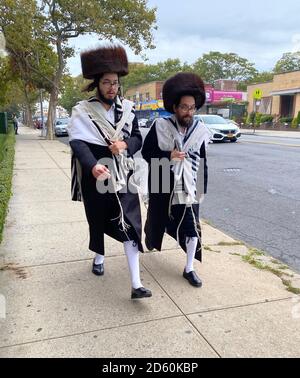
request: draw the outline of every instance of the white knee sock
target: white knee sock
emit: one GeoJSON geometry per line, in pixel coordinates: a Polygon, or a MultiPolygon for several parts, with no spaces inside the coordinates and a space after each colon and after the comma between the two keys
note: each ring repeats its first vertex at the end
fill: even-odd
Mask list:
{"type": "Polygon", "coordinates": [[[99,265],[103,263],[104,261],[104,255],[98,254],[96,253],[95,255],[94,264],[99,265]]]}
{"type": "Polygon", "coordinates": [[[125,253],[127,257],[128,264],[131,278],[132,287],[135,289],[139,288],[143,286],[140,279],[139,258],[139,253],[137,244],[133,241],[128,241],[123,243],[124,247],[125,253]]]}
{"type": "Polygon", "coordinates": [[[196,237],[187,237],[186,240],[187,258],[186,266],[185,269],[186,273],[188,273],[194,270],[193,265],[194,259],[195,257],[198,240],[198,238],[196,237]]]}

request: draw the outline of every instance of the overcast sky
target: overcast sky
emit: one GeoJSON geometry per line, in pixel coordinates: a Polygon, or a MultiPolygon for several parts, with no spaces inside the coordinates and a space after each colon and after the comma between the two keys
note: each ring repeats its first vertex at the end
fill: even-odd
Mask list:
{"type": "MultiPolygon", "coordinates": [[[[149,63],[153,64],[172,58],[179,58],[182,62],[193,63],[204,53],[211,51],[218,51],[223,53],[230,52],[236,53],[254,63],[258,71],[271,70],[283,53],[300,50],[300,0],[253,0],[249,1],[241,0],[216,0],[212,1],[194,0],[148,0],[149,7],[157,6],[157,23],[158,29],[154,34],[156,49],[145,51],[149,63]]],[[[84,48],[93,47],[97,44],[97,37],[83,36],[72,41],[72,45],[76,47],[76,56],[68,60],[68,67],[71,74],[75,76],[81,73],[80,58],[79,52],[84,48]]],[[[140,57],[136,56],[127,48],[128,56],[130,61],[143,61],[140,57]]]]}

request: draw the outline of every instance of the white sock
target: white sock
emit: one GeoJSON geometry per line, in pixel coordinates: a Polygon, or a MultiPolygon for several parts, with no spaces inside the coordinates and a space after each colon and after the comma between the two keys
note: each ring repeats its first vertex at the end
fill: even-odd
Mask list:
{"type": "Polygon", "coordinates": [[[194,259],[195,257],[198,240],[198,238],[196,237],[187,237],[186,240],[187,258],[186,266],[185,269],[186,273],[188,273],[194,270],[193,265],[194,259]]]}
{"type": "Polygon", "coordinates": [[[98,254],[96,252],[94,262],[95,265],[99,265],[103,263],[104,261],[104,255],[98,254]]]}
{"type": "Polygon", "coordinates": [[[139,258],[139,253],[137,243],[133,241],[127,241],[123,243],[124,247],[125,255],[126,253],[130,274],[131,278],[132,288],[136,289],[141,287],[143,286],[140,279],[139,258]]]}

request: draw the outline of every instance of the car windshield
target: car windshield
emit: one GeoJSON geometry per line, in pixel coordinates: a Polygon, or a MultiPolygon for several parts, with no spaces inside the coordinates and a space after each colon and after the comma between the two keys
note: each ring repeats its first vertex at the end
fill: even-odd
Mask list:
{"type": "Polygon", "coordinates": [[[225,119],[221,118],[223,117],[215,116],[203,116],[201,117],[204,123],[207,124],[228,124],[225,119]]]}
{"type": "Polygon", "coordinates": [[[68,124],[69,120],[68,118],[64,119],[59,119],[56,121],[56,125],[59,125],[68,124]]]}

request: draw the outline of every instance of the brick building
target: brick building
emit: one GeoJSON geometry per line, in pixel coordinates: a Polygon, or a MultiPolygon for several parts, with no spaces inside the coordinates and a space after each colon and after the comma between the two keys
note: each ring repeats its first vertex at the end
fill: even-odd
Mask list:
{"type": "Polygon", "coordinates": [[[280,117],[288,117],[295,118],[300,110],[300,70],[289,72],[279,74],[275,74],[273,80],[269,82],[250,85],[247,88],[249,105],[248,106],[248,112],[257,111],[264,114],[271,114],[280,117]],[[253,97],[255,91],[259,90],[262,92],[262,96],[261,100],[257,102],[253,97]]]}

